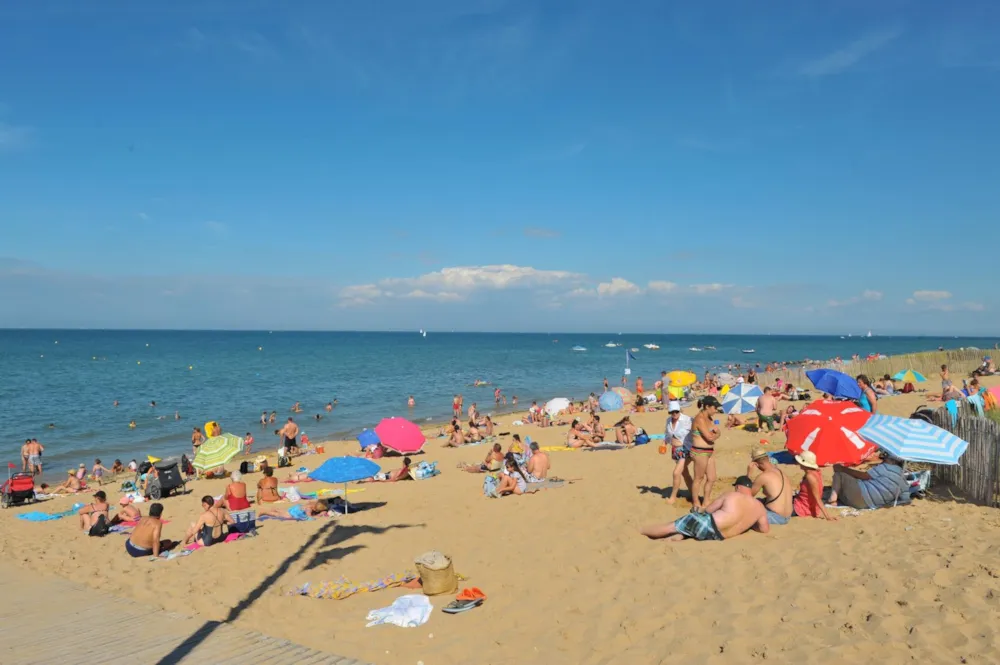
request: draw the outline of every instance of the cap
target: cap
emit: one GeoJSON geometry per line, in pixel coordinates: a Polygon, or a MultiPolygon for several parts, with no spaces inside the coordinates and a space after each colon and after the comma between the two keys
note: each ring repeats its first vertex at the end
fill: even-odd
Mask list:
{"type": "Polygon", "coordinates": [[[721,407],[721,404],[717,398],[713,396],[709,395],[701,399],[701,404],[703,408],[711,406],[717,408],[721,407]]]}
{"type": "Polygon", "coordinates": [[[679,401],[674,400],[669,402],[668,409],[669,412],[679,412],[681,409],[679,401]]]}
{"type": "Polygon", "coordinates": [[[733,485],[735,487],[740,487],[753,488],[753,482],[748,476],[744,475],[736,479],[733,485]]]}
{"type": "Polygon", "coordinates": [[[128,496],[124,496],[120,499],[119,503],[121,506],[125,506],[133,502],[134,500],[132,497],[128,496]]]}
{"type": "Polygon", "coordinates": [[[769,453],[766,449],[760,448],[754,448],[751,453],[751,460],[754,461],[768,457],[769,457],[769,453]]]}

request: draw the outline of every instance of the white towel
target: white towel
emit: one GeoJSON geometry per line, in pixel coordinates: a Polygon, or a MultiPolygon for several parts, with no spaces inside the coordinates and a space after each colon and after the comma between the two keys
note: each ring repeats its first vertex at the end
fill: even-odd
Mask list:
{"type": "Polygon", "coordinates": [[[427,622],[433,609],[431,602],[427,597],[421,594],[411,594],[399,597],[390,606],[369,612],[366,618],[369,622],[366,627],[383,624],[390,624],[402,627],[417,627],[427,622]]]}

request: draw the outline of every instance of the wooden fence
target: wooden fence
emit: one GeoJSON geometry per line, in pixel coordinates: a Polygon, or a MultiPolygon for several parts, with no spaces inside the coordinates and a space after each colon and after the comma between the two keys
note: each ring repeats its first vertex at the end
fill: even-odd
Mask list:
{"type": "Polygon", "coordinates": [[[972,407],[963,401],[960,405],[958,417],[953,421],[946,408],[942,407],[934,412],[934,423],[970,443],[959,464],[951,466],[932,465],[932,483],[950,485],[969,500],[977,504],[995,507],[1000,506],[1000,424],[978,415],[972,407]]]}
{"type": "Polygon", "coordinates": [[[809,388],[812,384],[805,375],[806,371],[820,367],[829,367],[845,373],[853,377],[865,373],[873,382],[887,374],[891,376],[901,371],[912,369],[924,375],[928,381],[919,387],[926,388],[933,393],[940,392],[940,368],[942,364],[948,365],[951,378],[957,385],[961,385],[961,379],[968,377],[972,370],[980,365],[983,355],[989,355],[991,350],[955,349],[956,350],[926,352],[892,356],[882,359],[849,361],[839,365],[822,365],[792,368],[762,375],[761,384],[770,386],[778,377],[799,387],[809,388]]]}

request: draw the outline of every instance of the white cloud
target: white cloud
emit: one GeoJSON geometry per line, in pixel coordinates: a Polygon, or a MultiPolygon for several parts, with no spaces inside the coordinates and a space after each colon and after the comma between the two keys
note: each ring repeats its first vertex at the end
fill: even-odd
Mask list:
{"type": "Polygon", "coordinates": [[[827,302],[827,307],[843,307],[857,304],[863,302],[873,302],[882,300],[884,296],[883,292],[872,290],[864,290],[860,295],[851,297],[844,300],[838,300],[832,299],[827,302]]]}
{"type": "Polygon", "coordinates": [[[573,284],[583,280],[584,276],[573,272],[546,270],[505,264],[500,265],[452,267],[414,277],[387,278],[372,284],[350,286],[341,290],[340,295],[343,304],[351,305],[366,304],[378,298],[410,298],[449,301],[463,300],[474,291],[485,290],[504,290],[514,288],[530,288],[560,284],[573,284]]]}
{"type": "Polygon", "coordinates": [[[613,277],[610,282],[602,282],[597,285],[597,295],[600,297],[612,297],[622,295],[629,296],[633,296],[641,293],[641,289],[635,284],[625,279],[618,277],[613,277]]]}
{"type": "Polygon", "coordinates": [[[732,285],[728,284],[714,283],[709,283],[707,284],[692,284],[690,287],[692,291],[699,295],[703,295],[711,293],[717,293],[726,289],[731,288],[732,285]]]}
{"type": "Polygon", "coordinates": [[[802,64],[798,69],[799,75],[811,78],[818,78],[842,73],[850,69],[867,57],[888,45],[903,33],[899,26],[866,35],[848,44],[843,47],[817,59],[802,64]]]}
{"type": "Polygon", "coordinates": [[[913,292],[911,299],[915,301],[927,302],[928,301],[938,301],[950,299],[952,298],[952,293],[947,291],[920,290],[913,292]]]}
{"type": "Polygon", "coordinates": [[[733,307],[743,309],[748,309],[756,307],[755,303],[748,301],[741,296],[736,296],[731,299],[731,303],[733,307]]]}
{"type": "Polygon", "coordinates": [[[647,291],[654,293],[670,293],[675,291],[678,289],[678,285],[673,282],[658,280],[648,282],[647,287],[647,291]]]}
{"type": "Polygon", "coordinates": [[[593,289],[579,287],[579,288],[574,289],[567,294],[570,297],[591,297],[596,296],[596,291],[593,289]]]}
{"type": "Polygon", "coordinates": [[[138,212],[137,214],[138,218],[144,221],[148,221],[149,220],[149,216],[147,213],[143,212],[138,212]]]}

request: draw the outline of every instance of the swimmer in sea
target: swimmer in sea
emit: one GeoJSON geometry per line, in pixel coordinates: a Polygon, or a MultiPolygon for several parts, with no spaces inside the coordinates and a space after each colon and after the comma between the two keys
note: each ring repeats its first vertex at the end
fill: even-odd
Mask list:
{"type": "Polygon", "coordinates": [[[113,407],[117,407],[119,406],[119,402],[118,400],[114,400],[113,405],[113,407]]]}
{"type": "Polygon", "coordinates": [[[415,405],[415,401],[414,396],[410,395],[407,402],[407,406],[412,409],[415,405]]]}
{"type": "Polygon", "coordinates": [[[150,407],[154,408],[156,407],[156,403],[155,401],[151,401],[150,403],[150,407]]]}
{"type": "Polygon", "coordinates": [[[330,412],[333,410],[333,406],[332,402],[327,402],[329,403],[325,406],[325,410],[328,412],[330,412]]]}
{"type": "Polygon", "coordinates": [[[135,420],[131,420],[133,421],[130,421],[128,427],[131,429],[135,429],[137,426],[135,420]]]}
{"type": "Polygon", "coordinates": [[[321,420],[324,417],[320,414],[316,414],[314,417],[314,418],[317,422],[321,420]]]}

